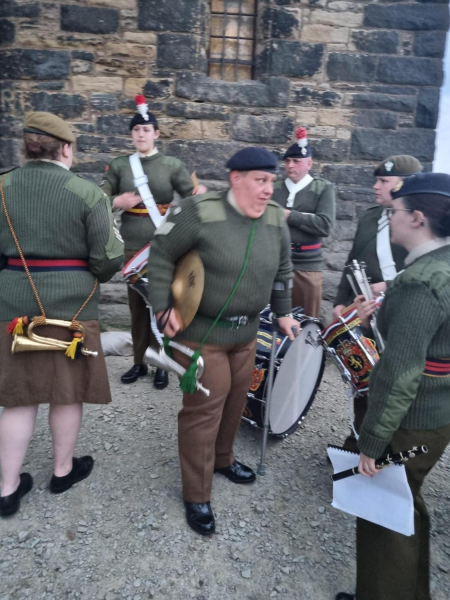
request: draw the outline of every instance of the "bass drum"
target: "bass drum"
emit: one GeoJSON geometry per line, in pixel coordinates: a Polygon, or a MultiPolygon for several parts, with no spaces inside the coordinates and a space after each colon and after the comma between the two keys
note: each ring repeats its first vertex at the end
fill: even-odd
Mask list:
{"type": "MultiPolygon", "coordinates": [[[[300,334],[293,342],[279,331],[277,335],[277,348],[275,362],[274,380],[269,418],[269,431],[273,436],[285,437],[295,431],[303,420],[312,404],[322,378],[325,365],[325,353],[318,333],[324,327],[319,320],[302,314],[294,314],[294,318],[298,321],[301,328],[300,334]]],[[[255,365],[249,391],[247,395],[247,405],[242,418],[256,427],[263,428],[267,393],[267,387],[272,339],[270,311],[267,309],[261,313],[260,326],[258,333],[255,365]]]]}

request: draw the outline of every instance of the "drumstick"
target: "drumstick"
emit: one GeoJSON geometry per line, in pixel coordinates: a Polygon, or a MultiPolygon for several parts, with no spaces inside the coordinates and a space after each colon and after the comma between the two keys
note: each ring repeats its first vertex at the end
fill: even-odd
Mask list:
{"type": "Polygon", "coordinates": [[[198,187],[199,186],[199,182],[195,171],[191,174],[191,178],[194,188],[194,189],[198,187]]]}

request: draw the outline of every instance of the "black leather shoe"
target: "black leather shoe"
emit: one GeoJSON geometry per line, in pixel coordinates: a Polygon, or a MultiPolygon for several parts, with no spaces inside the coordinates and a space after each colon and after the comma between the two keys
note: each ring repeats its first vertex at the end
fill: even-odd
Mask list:
{"type": "Polygon", "coordinates": [[[215,521],[210,502],[204,503],[193,503],[185,502],[187,524],[196,532],[202,535],[209,535],[215,533],[215,521]]]}
{"type": "Polygon", "coordinates": [[[133,383],[140,377],[147,375],[148,369],[146,365],[133,365],[133,367],[128,371],[121,376],[121,382],[125,384],[129,384],[133,383]]]}
{"type": "Polygon", "coordinates": [[[59,494],[64,492],[71,488],[74,484],[87,478],[91,474],[94,464],[94,459],[90,456],[86,456],[79,458],[73,458],[73,467],[69,474],[61,477],[53,476],[50,482],[50,491],[54,494],[59,494]]]}
{"type": "Polygon", "coordinates": [[[225,468],[217,468],[213,471],[219,473],[227,477],[231,481],[235,483],[244,484],[253,482],[256,478],[256,473],[249,467],[235,460],[231,465],[225,468]]]}
{"type": "Polygon", "coordinates": [[[161,390],[167,387],[169,381],[168,372],[163,370],[157,367],[154,378],[154,382],[153,384],[156,389],[161,390]]]}
{"type": "Polygon", "coordinates": [[[356,600],[356,596],[353,594],[346,593],[344,592],[340,592],[335,596],[335,600],[356,600]]]}
{"type": "Polygon", "coordinates": [[[27,473],[22,473],[20,476],[20,482],[16,491],[9,495],[0,498],[0,517],[6,517],[11,516],[19,510],[21,498],[31,490],[33,486],[33,479],[31,475],[27,473]]]}

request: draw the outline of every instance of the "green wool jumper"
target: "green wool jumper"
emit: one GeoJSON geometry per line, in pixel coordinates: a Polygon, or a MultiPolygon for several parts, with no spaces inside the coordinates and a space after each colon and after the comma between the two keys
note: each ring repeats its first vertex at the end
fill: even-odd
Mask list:
{"type": "MultiPolygon", "coordinates": [[[[143,170],[148,179],[148,184],[156,204],[170,204],[173,200],[175,190],[183,198],[190,196],[193,190],[193,184],[186,166],[179,160],[173,157],[166,156],[159,152],[149,157],[141,158],[143,170]]],[[[123,156],[113,160],[107,168],[101,187],[106,194],[111,197],[111,203],[116,196],[128,192],[138,192],[134,185],[133,176],[129,161],[129,156],[123,156]]],[[[123,211],[122,216],[122,223],[120,231],[127,250],[139,250],[153,238],[155,228],[148,214],[139,216],[123,211]]],[[[133,208],[145,208],[145,204],[141,203],[133,208]]]]}
{"type": "MultiPolygon", "coordinates": [[[[366,273],[371,283],[378,283],[383,281],[383,276],[380,267],[377,252],[377,241],[378,223],[383,211],[383,206],[374,206],[364,212],[359,220],[355,236],[352,247],[347,259],[346,265],[351,264],[353,260],[366,263],[366,273]]],[[[339,305],[347,306],[353,302],[355,296],[345,273],[343,273],[338,288],[337,294],[334,301],[334,306],[339,305]]],[[[404,261],[407,255],[407,251],[403,247],[391,243],[392,256],[395,263],[397,272],[401,271],[404,267],[404,261]]]]}
{"type": "MultiPolygon", "coordinates": [[[[189,251],[194,250],[198,252],[205,268],[205,287],[198,313],[192,322],[176,339],[200,342],[225,304],[240,274],[244,261],[253,220],[239,213],[227,200],[227,192],[206,194],[183,200],[156,232],[152,244],[148,268],[149,290],[149,300],[156,313],[171,306],[170,290],[176,261],[189,251]]],[[[273,311],[282,317],[291,311],[291,290],[292,268],[289,256],[289,235],[283,212],[275,203],[269,202],[265,212],[258,220],[247,268],[240,284],[223,317],[248,316],[249,324],[238,327],[221,323],[215,327],[207,341],[212,344],[234,344],[247,343],[256,337],[259,326],[259,314],[270,301],[273,311]]]]}
{"type": "MultiPolygon", "coordinates": [[[[319,272],[323,271],[323,257],[322,248],[316,251],[306,250],[302,251],[298,246],[306,246],[321,243],[322,238],[329,236],[335,222],[335,196],[333,184],[324,179],[316,177],[307,186],[296,194],[287,222],[293,247],[291,257],[295,271],[319,272]]],[[[289,192],[284,181],[277,181],[274,186],[273,201],[277,202],[281,207],[286,208],[289,192]]]]}
{"type": "MultiPolygon", "coordinates": [[[[89,270],[70,270],[31,272],[48,318],[71,320],[92,291],[96,277],[101,282],[107,282],[123,265],[123,242],[114,227],[109,198],[94,184],[53,163],[32,160],[23,166],[6,174],[4,182],[5,200],[10,217],[25,258],[44,259],[79,259],[88,261],[89,270]]],[[[16,317],[41,315],[25,270],[12,270],[7,267],[7,258],[20,258],[8,225],[3,208],[0,203],[0,321],[10,321],[16,317]]],[[[100,290],[98,290],[79,316],[79,321],[97,320],[100,290]]]]}
{"type": "Polygon", "coordinates": [[[450,364],[450,246],[447,245],[422,255],[394,279],[385,296],[377,318],[379,329],[385,341],[386,347],[379,361],[373,369],[370,377],[367,415],[364,419],[358,445],[361,451],[369,457],[378,458],[383,454],[397,428],[413,430],[428,430],[440,428],[450,424],[450,376],[432,376],[424,374],[426,361],[443,360],[450,364]]]}

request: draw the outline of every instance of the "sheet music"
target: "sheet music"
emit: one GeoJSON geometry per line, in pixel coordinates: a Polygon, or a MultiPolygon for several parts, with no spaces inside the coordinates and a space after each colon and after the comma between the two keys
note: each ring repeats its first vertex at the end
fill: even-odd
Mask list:
{"type": "MultiPolygon", "coordinates": [[[[407,479],[404,465],[394,465],[383,469],[372,478],[363,476],[358,474],[333,483],[333,507],[347,513],[367,520],[407,536],[414,535],[414,510],[412,494],[407,479]]],[[[350,469],[358,465],[359,461],[359,454],[336,448],[330,446],[327,451],[335,473],[350,469]]]]}

